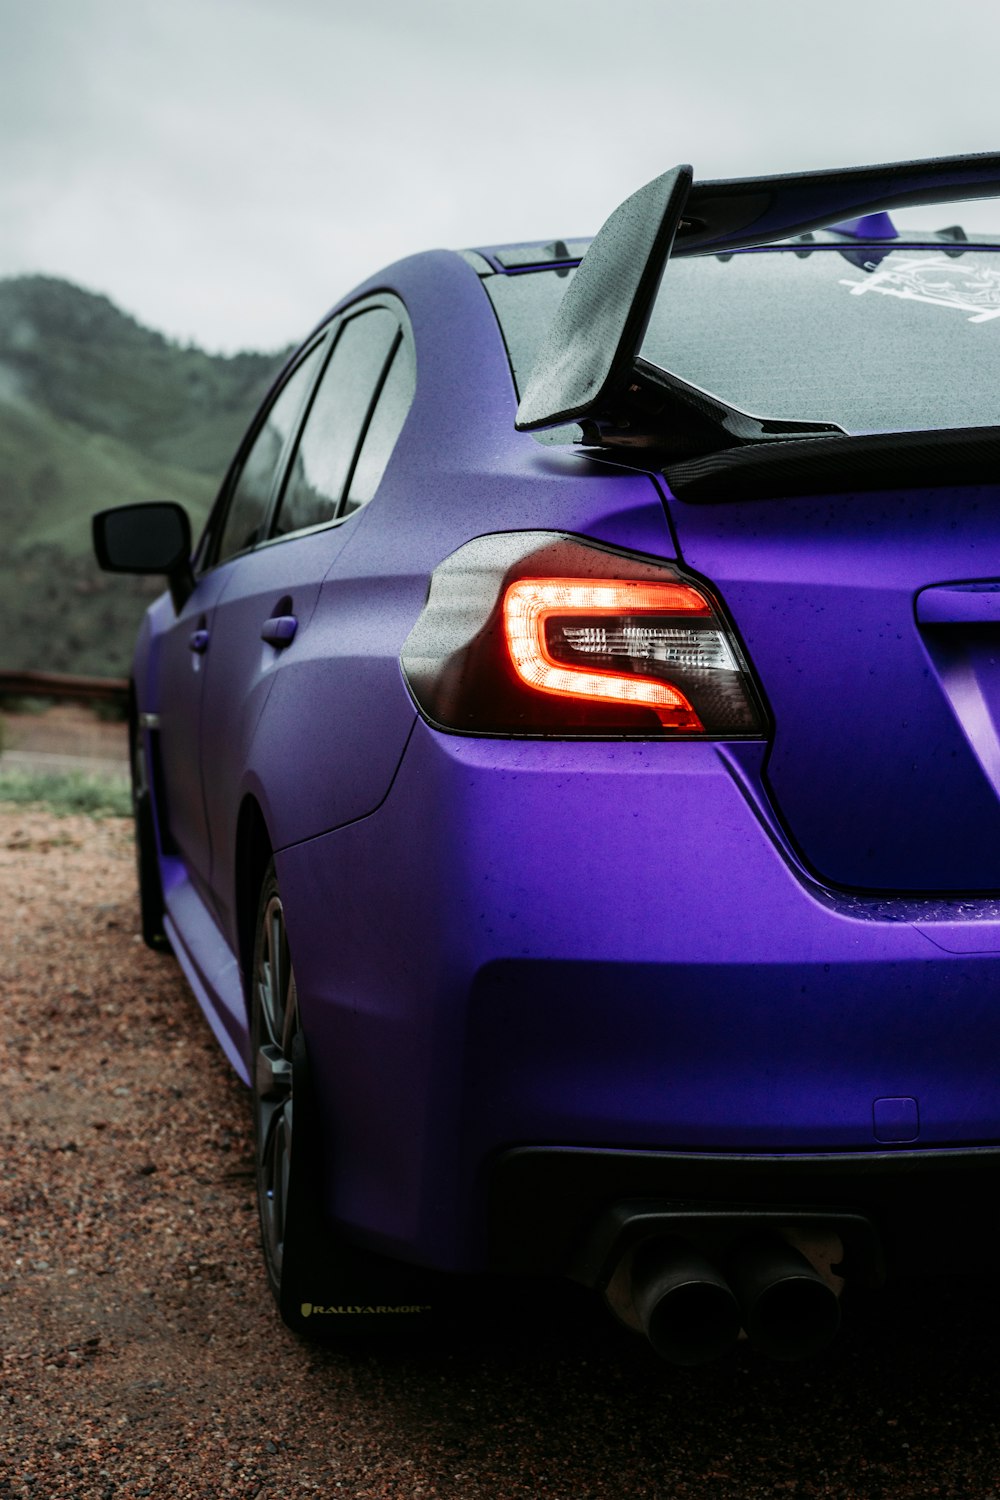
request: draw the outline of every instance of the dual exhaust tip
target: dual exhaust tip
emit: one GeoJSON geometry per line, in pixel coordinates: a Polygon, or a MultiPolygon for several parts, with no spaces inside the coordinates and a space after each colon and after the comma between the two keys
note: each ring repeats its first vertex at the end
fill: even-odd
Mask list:
{"type": "Polygon", "coordinates": [[[668,1362],[695,1367],[718,1358],[735,1344],[742,1329],[757,1348],[775,1359],[788,1361],[815,1356],[828,1346],[840,1327],[840,1305],[837,1291],[796,1248],[776,1233],[760,1233],[743,1242],[727,1260],[725,1274],[687,1241],[672,1236],[642,1242],[633,1252],[630,1275],[631,1302],[635,1317],[655,1350],[668,1362]]]}

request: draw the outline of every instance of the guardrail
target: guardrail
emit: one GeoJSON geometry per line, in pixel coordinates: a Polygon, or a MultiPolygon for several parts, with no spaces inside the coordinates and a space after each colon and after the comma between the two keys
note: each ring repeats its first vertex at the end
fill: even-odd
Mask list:
{"type": "Polygon", "coordinates": [[[95,702],[99,701],[126,704],[128,696],[128,680],[123,678],[105,678],[36,671],[0,671],[0,699],[7,697],[40,697],[95,702]]]}

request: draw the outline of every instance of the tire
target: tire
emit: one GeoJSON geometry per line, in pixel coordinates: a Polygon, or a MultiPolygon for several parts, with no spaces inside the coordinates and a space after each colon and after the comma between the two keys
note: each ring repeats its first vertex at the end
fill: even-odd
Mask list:
{"type": "Polygon", "coordinates": [[[266,1273],[273,1294],[278,1298],[280,1291],[288,1215],[294,1106],[292,1078],[292,1052],[299,1029],[297,995],[289,958],[282,905],[272,866],[262,888],[257,916],[252,987],[251,1044],[254,1063],[253,1091],[257,1197],[266,1273]]]}
{"type": "Polygon", "coordinates": [[[170,952],[170,944],[164,928],[165,909],[159,865],[152,798],[146,774],[145,760],[138,731],[134,729],[130,738],[130,760],[132,783],[132,795],[141,934],[145,944],[156,952],[170,952]]]}
{"type": "Polygon", "coordinates": [[[268,1284],[284,1320],[293,1330],[313,1338],[398,1334],[424,1330],[430,1324],[437,1276],[350,1246],[331,1230],[321,1211],[321,1190],[325,1177],[322,1148],[322,1128],[311,1087],[307,1049],[279,887],[272,860],[265,874],[258,902],[249,1001],[256,1186],[263,1255],[268,1284]]]}

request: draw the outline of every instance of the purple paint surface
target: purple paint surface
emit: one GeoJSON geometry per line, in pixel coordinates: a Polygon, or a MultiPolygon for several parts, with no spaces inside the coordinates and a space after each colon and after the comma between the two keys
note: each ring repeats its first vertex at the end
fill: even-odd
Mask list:
{"type": "Polygon", "coordinates": [[[698,505],[679,502],[650,469],[540,442],[512,428],[518,399],[499,325],[474,269],[455,254],[433,251],[381,272],[335,311],[388,292],[402,304],[417,366],[417,391],[373,501],[333,525],[268,543],[202,573],[178,616],[164,598],[148,614],[134,662],[137,709],[159,719],[147,737],[170,933],[186,973],[235,1067],[249,1076],[244,930],[253,913],[240,860],[248,819],[274,852],[325,1146],[320,1196],[331,1222],[358,1242],[428,1266],[475,1270],[491,1263],[487,1208],[495,1162],[514,1147],[567,1148],[652,1157],[665,1197],[674,1156],[862,1160],[906,1144],[953,1152],[1000,1143],[1000,901],[1000,657],[994,648],[1000,527],[995,491],[946,488],[698,505]],[[400,671],[400,653],[424,607],[433,570],[472,538],[523,530],[567,534],[681,567],[713,593],[767,705],[768,733],[754,741],[498,738],[442,733],[423,719],[400,671]]]}

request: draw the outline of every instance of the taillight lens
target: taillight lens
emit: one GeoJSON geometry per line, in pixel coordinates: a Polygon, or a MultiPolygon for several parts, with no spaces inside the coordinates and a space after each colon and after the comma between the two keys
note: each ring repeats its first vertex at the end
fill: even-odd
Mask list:
{"type": "Polygon", "coordinates": [[[764,717],[737,642],[708,590],[672,564],[657,563],[580,539],[552,533],[512,533],[475,539],[444,561],[433,575],[427,605],[404,647],[401,660],[410,689],[425,716],[440,727],[474,733],[554,736],[760,736],[764,717]]]}
{"type": "Polygon", "coordinates": [[[698,616],[711,613],[707,601],[690,586],[673,583],[644,583],[615,580],[599,583],[583,579],[528,579],[513,582],[504,593],[503,610],[505,638],[516,673],[528,686],[542,692],[606,703],[641,705],[655,712],[663,728],[701,732],[703,724],[682,692],[669,680],[669,671],[657,672],[656,663],[665,659],[669,629],[663,622],[680,613],[698,616]]]}

